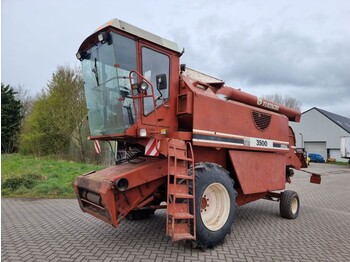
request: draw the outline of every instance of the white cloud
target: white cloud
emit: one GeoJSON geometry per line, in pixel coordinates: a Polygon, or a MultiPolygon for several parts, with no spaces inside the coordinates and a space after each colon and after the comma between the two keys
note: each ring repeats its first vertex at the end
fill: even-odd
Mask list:
{"type": "Polygon", "coordinates": [[[56,1],[33,0],[29,1],[16,1],[4,0],[2,4],[2,81],[15,86],[20,84],[37,92],[44,87],[58,65],[76,63],[75,54],[81,42],[100,25],[111,19],[116,17],[149,31],[172,40],[187,49],[181,61],[191,67],[225,80],[227,84],[240,87],[249,92],[257,94],[276,93],[287,93],[301,100],[304,105],[317,106],[333,112],[346,115],[350,110],[350,72],[350,32],[348,28],[350,21],[350,2],[345,0],[324,1],[278,0],[255,1],[251,0],[221,1],[188,1],[182,0],[170,2],[158,0],[121,2],[109,0],[102,1],[70,1],[66,0],[56,1]]]}

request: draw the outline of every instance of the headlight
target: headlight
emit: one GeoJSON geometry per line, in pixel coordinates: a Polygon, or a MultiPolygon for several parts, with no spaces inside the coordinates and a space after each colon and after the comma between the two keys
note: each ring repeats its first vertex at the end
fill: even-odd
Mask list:
{"type": "Polygon", "coordinates": [[[139,129],[139,136],[142,137],[147,137],[147,130],[142,128],[143,129],[139,129]]]}
{"type": "Polygon", "coordinates": [[[101,43],[105,43],[107,41],[108,35],[106,32],[100,32],[102,33],[98,34],[98,39],[101,43]]]}
{"type": "Polygon", "coordinates": [[[143,81],[144,82],[140,82],[138,86],[138,89],[143,92],[145,92],[148,88],[148,84],[147,83],[143,81]]]}
{"type": "Polygon", "coordinates": [[[85,59],[90,59],[91,55],[92,54],[85,52],[87,51],[81,51],[83,52],[78,52],[76,55],[77,59],[81,61],[85,59]]]}
{"type": "Polygon", "coordinates": [[[76,56],[78,60],[82,60],[81,52],[80,54],[79,51],[76,55],[76,56]]]}

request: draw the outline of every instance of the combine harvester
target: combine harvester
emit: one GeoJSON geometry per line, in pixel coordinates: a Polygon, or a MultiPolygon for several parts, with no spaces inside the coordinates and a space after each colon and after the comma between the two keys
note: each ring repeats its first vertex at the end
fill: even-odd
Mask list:
{"type": "MultiPolygon", "coordinates": [[[[293,169],[300,169],[305,162],[303,154],[295,152],[295,135],[287,121],[300,121],[300,112],[227,86],[220,80],[187,68],[179,62],[182,52],[178,48],[177,44],[119,20],[114,19],[102,26],[82,43],[76,55],[82,64],[91,140],[100,141],[116,141],[118,158],[115,165],[103,170],[82,175],[75,180],[75,191],[82,210],[116,227],[126,218],[135,219],[150,216],[158,209],[166,208],[166,233],[173,241],[192,240],[195,247],[213,247],[222,241],[230,231],[237,207],[262,198],[279,201],[281,217],[294,219],[298,216],[300,203],[297,192],[288,190],[282,191],[293,175],[293,169]]],[[[311,182],[320,182],[319,176],[311,175],[311,182]]]]}

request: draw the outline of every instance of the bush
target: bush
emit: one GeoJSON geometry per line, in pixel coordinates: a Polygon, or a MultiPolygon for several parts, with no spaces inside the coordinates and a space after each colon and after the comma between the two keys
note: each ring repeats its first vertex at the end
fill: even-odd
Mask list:
{"type": "Polygon", "coordinates": [[[57,198],[76,197],[73,188],[73,181],[78,176],[93,170],[99,170],[104,167],[68,161],[57,160],[47,157],[41,157],[25,156],[18,154],[1,154],[2,189],[1,194],[7,197],[26,197],[33,198],[42,197],[57,198]]]}
{"type": "Polygon", "coordinates": [[[43,177],[39,176],[41,175],[33,174],[26,174],[28,175],[24,175],[16,177],[7,178],[2,184],[2,189],[7,189],[10,191],[14,191],[18,189],[22,186],[28,189],[30,189],[34,187],[37,183],[43,180],[43,177]]]}

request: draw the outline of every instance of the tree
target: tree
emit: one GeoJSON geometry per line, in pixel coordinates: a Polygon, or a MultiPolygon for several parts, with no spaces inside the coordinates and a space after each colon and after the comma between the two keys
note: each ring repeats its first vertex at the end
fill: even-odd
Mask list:
{"type": "Polygon", "coordinates": [[[21,114],[24,120],[30,113],[33,107],[33,106],[35,99],[30,93],[30,92],[21,85],[20,85],[16,87],[15,86],[14,90],[16,94],[15,96],[17,100],[19,100],[21,103],[21,114]]]}
{"type": "Polygon", "coordinates": [[[274,102],[284,105],[288,107],[296,109],[300,111],[301,109],[301,105],[302,105],[301,101],[300,101],[295,98],[288,95],[283,95],[276,93],[275,94],[267,95],[264,96],[265,99],[274,102]]]}
{"type": "Polygon", "coordinates": [[[35,102],[31,113],[25,122],[21,138],[21,151],[24,153],[31,153],[40,155],[55,154],[64,154],[68,151],[70,140],[72,139],[76,140],[80,147],[81,158],[84,160],[84,151],[81,134],[82,121],[87,114],[83,89],[83,81],[80,72],[76,69],[69,68],[68,66],[59,66],[49,82],[46,88],[35,102]],[[78,132],[73,132],[78,129],[78,132]]]}
{"type": "Polygon", "coordinates": [[[20,101],[16,100],[15,96],[16,94],[13,89],[10,85],[5,85],[1,82],[1,153],[10,153],[14,152],[17,148],[17,141],[22,117],[21,114],[21,105],[20,101]]]}

